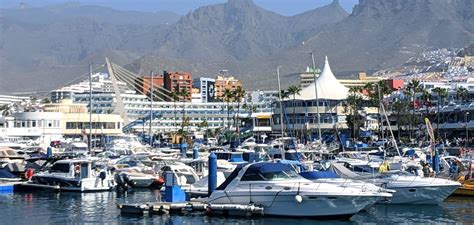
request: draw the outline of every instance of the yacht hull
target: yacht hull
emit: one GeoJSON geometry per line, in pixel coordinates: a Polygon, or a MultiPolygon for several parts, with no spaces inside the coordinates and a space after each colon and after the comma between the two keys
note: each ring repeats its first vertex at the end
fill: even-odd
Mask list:
{"type": "Polygon", "coordinates": [[[301,202],[296,201],[296,197],[297,193],[268,192],[264,193],[255,193],[243,192],[239,193],[235,192],[226,193],[223,191],[219,191],[223,193],[213,193],[213,198],[209,201],[212,203],[218,203],[247,204],[252,203],[264,207],[264,214],[266,215],[290,217],[317,217],[348,218],[353,215],[366,208],[371,206],[383,197],[377,196],[361,196],[319,195],[300,193],[302,200],[301,202]]]}
{"type": "Polygon", "coordinates": [[[47,176],[35,176],[33,179],[32,184],[56,186],[59,186],[59,190],[62,191],[85,192],[93,192],[108,191],[112,190],[114,186],[113,181],[109,180],[110,179],[102,180],[99,178],[86,178],[80,179],[59,177],[47,176]]]}
{"type": "Polygon", "coordinates": [[[458,195],[474,196],[474,180],[468,180],[470,181],[465,181],[462,186],[457,189],[453,194],[458,195]]]}
{"type": "Polygon", "coordinates": [[[388,186],[388,188],[396,191],[390,201],[386,202],[389,204],[438,204],[442,202],[457,189],[459,188],[459,185],[447,185],[445,186],[423,186],[415,187],[417,186],[411,187],[392,187],[388,186]]]}

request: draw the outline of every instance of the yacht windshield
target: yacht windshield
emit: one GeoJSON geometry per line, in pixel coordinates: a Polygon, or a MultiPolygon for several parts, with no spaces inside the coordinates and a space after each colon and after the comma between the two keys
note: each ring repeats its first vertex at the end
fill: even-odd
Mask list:
{"type": "Polygon", "coordinates": [[[65,173],[69,173],[69,166],[70,168],[69,164],[61,163],[57,163],[55,164],[51,167],[50,172],[65,173]]]}
{"type": "Polygon", "coordinates": [[[278,180],[295,179],[299,179],[300,177],[296,172],[291,170],[286,170],[288,171],[269,172],[260,174],[266,179],[264,180],[278,180]]]}
{"type": "Polygon", "coordinates": [[[277,164],[256,165],[258,166],[248,168],[241,180],[244,181],[262,181],[277,180],[300,179],[301,177],[293,168],[287,165],[283,164],[275,163],[277,164]]]}

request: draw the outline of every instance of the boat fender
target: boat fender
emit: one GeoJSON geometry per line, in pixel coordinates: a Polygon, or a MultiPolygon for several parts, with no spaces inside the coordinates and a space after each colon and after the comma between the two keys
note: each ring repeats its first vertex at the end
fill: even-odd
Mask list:
{"type": "Polygon", "coordinates": [[[28,168],[25,174],[26,179],[29,181],[30,181],[34,174],[34,169],[30,168],[28,168]]]}
{"type": "Polygon", "coordinates": [[[301,203],[303,200],[302,196],[298,194],[296,195],[295,196],[295,200],[297,203],[301,203]]]}
{"type": "Polygon", "coordinates": [[[103,169],[101,172],[100,170],[99,177],[102,181],[103,180],[106,178],[106,173],[103,169]]]}
{"type": "Polygon", "coordinates": [[[212,214],[212,210],[210,205],[207,205],[206,209],[206,213],[205,211],[206,215],[211,215],[212,214]]]}
{"type": "Polygon", "coordinates": [[[159,185],[163,185],[165,183],[165,179],[164,181],[163,177],[160,176],[159,178],[155,180],[155,183],[159,185]]]}

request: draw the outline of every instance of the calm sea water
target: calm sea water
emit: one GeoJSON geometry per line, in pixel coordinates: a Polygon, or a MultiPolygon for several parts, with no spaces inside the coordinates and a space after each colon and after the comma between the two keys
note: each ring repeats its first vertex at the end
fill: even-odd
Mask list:
{"type": "Polygon", "coordinates": [[[416,223],[424,224],[435,223],[474,223],[474,198],[460,197],[451,197],[442,204],[437,206],[427,205],[418,206],[400,205],[377,205],[368,211],[357,214],[348,221],[322,221],[299,219],[265,218],[233,218],[198,216],[161,216],[139,217],[121,216],[116,206],[117,203],[134,203],[159,200],[159,193],[151,191],[137,191],[129,193],[125,196],[117,196],[114,192],[98,193],[62,193],[58,194],[50,193],[28,193],[0,194],[0,224],[25,224],[29,225],[44,224],[171,224],[182,225],[219,224],[233,225],[262,224],[313,224],[317,223],[328,224],[359,224],[366,223],[373,224],[416,223]]]}

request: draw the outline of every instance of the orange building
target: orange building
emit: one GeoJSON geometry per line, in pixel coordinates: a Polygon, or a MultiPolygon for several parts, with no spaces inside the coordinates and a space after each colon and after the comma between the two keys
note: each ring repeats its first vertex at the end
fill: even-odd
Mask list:
{"type": "Polygon", "coordinates": [[[164,88],[170,91],[171,92],[173,92],[177,90],[187,89],[189,93],[188,100],[191,100],[192,86],[192,74],[189,72],[169,72],[165,71],[163,72],[164,82],[164,88]]]}
{"type": "Polygon", "coordinates": [[[235,79],[235,77],[231,76],[227,77],[221,76],[217,76],[215,80],[215,95],[217,99],[223,99],[224,91],[225,89],[229,89],[231,91],[235,91],[238,86],[242,87],[242,82],[239,80],[235,79]]]}
{"type": "Polygon", "coordinates": [[[404,80],[389,79],[388,81],[388,85],[391,89],[395,91],[395,90],[399,90],[404,88],[404,80]]]}
{"type": "MultiPolygon", "coordinates": [[[[151,83],[151,76],[144,76],[142,82],[140,82],[141,86],[138,88],[140,92],[142,92],[146,95],[150,89],[151,83]]],[[[154,76],[153,79],[153,87],[155,88],[164,86],[164,80],[163,76],[154,76]]]]}

